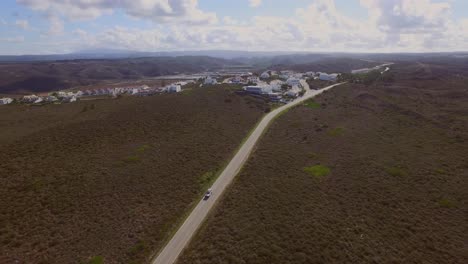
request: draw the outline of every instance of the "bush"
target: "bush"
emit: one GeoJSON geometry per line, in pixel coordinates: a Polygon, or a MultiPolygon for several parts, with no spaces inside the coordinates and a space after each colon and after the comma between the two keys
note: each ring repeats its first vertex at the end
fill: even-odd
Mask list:
{"type": "Polygon", "coordinates": [[[397,167],[389,167],[385,168],[385,170],[388,174],[395,177],[399,177],[406,176],[406,172],[402,169],[397,167]]]}
{"type": "Polygon", "coordinates": [[[307,101],[305,104],[304,102],[304,106],[305,106],[312,109],[317,109],[321,107],[321,105],[313,100],[311,100],[307,101]]]}
{"type": "Polygon", "coordinates": [[[446,208],[452,208],[456,207],[456,204],[452,201],[446,198],[442,198],[444,199],[439,200],[438,205],[439,203],[439,206],[446,208]]]}
{"type": "Polygon", "coordinates": [[[327,166],[321,165],[314,165],[316,166],[306,167],[302,170],[305,170],[303,171],[317,178],[321,178],[328,175],[331,171],[327,166]]]}
{"type": "Polygon", "coordinates": [[[328,134],[331,136],[338,136],[343,134],[344,130],[344,128],[338,127],[336,128],[335,128],[329,131],[328,134]]]}
{"type": "Polygon", "coordinates": [[[92,258],[91,259],[89,262],[89,264],[103,264],[104,262],[104,258],[101,256],[96,256],[92,258]]]}

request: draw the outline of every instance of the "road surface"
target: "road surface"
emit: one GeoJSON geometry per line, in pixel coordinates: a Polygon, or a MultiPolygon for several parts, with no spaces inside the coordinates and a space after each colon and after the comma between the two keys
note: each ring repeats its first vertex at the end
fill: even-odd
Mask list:
{"type": "Polygon", "coordinates": [[[227,187],[238,173],[248,158],[255,145],[272,120],[285,110],[301,103],[327,90],[344,83],[337,84],[318,90],[311,90],[305,81],[302,81],[302,85],[306,88],[306,92],[303,96],[288,104],[282,106],[270,112],[264,117],[239,150],[212,186],[212,196],[207,200],[201,200],[168,243],[159,254],[152,264],[170,264],[174,263],[182,251],[188,244],[208,214],[227,187]]]}

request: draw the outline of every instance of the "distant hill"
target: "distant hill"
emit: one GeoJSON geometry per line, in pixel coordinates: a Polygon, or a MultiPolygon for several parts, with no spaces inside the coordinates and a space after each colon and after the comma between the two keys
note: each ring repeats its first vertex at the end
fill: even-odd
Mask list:
{"type": "Polygon", "coordinates": [[[0,93],[20,93],[45,92],[69,88],[74,86],[98,83],[104,80],[128,80],[181,73],[194,73],[219,69],[232,63],[231,61],[218,58],[196,56],[186,56],[182,57],[166,57],[144,58],[109,60],[73,60],[46,62],[14,63],[0,64],[0,93]]]}

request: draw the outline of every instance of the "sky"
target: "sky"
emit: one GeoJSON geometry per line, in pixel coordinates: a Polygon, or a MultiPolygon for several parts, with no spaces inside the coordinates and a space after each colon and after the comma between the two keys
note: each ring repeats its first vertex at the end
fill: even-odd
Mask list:
{"type": "Polygon", "coordinates": [[[270,51],[351,52],[439,52],[468,50],[468,0],[253,0],[2,0],[0,4],[0,55],[46,54],[60,54],[86,50],[117,49],[139,51],[226,50],[270,51]]]}

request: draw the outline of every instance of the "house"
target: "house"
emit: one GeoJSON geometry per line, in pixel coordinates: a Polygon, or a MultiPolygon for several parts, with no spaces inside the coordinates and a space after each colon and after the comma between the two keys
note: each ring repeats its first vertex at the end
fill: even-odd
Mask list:
{"type": "Polygon", "coordinates": [[[270,78],[270,74],[267,72],[263,72],[260,76],[261,79],[266,79],[270,78]]]}
{"type": "Polygon", "coordinates": [[[268,86],[248,86],[244,87],[244,90],[247,92],[255,94],[268,94],[272,92],[272,90],[271,86],[267,85],[268,86]]]}
{"type": "Polygon", "coordinates": [[[34,103],[39,97],[35,95],[27,95],[29,96],[24,96],[22,99],[23,102],[28,103],[34,103]]]}
{"type": "Polygon", "coordinates": [[[131,95],[135,95],[139,93],[140,92],[138,88],[133,88],[130,93],[131,95]]]}
{"type": "Polygon", "coordinates": [[[231,83],[237,84],[244,83],[244,79],[240,76],[238,76],[240,75],[236,76],[231,79],[231,83]]]}
{"type": "Polygon", "coordinates": [[[11,98],[1,98],[0,101],[0,105],[5,105],[9,104],[13,102],[13,99],[11,98]]]}
{"type": "Polygon", "coordinates": [[[58,101],[58,98],[55,96],[48,96],[44,98],[45,103],[46,102],[50,102],[50,103],[58,101]]]}
{"type": "Polygon", "coordinates": [[[208,78],[207,76],[204,82],[205,85],[214,85],[218,83],[216,79],[211,77],[212,76],[208,76],[208,78]]]}
{"type": "Polygon", "coordinates": [[[319,79],[325,81],[336,81],[338,76],[338,74],[334,73],[335,74],[319,73],[319,79]]]}
{"type": "Polygon", "coordinates": [[[286,93],[287,96],[292,97],[298,97],[301,91],[301,89],[297,86],[293,86],[292,89],[288,90],[286,93]]]}
{"type": "Polygon", "coordinates": [[[251,76],[247,78],[248,83],[252,83],[256,84],[260,82],[260,79],[256,76],[251,76]]]}
{"type": "Polygon", "coordinates": [[[42,103],[44,101],[43,98],[39,97],[32,103],[37,104],[42,103]]]}
{"type": "Polygon", "coordinates": [[[272,89],[274,92],[278,92],[282,91],[282,86],[284,83],[283,81],[279,80],[274,80],[270,82],[270,87],[271,85],[272,89]]]}
{"type": "Polygon", "coordinates": [[[64,98],[63,97],[62,102],[66,102],[70,103],[75,102],[77,101],[77,97],[75,96],[69,96],[64,98]]]}
{"type": "Polygon", "coordinates": [[[281,101],[282,97],[282,94],[281,93],[277,93],[271,92],[273,93],[269,93],[268,96],[271,101],[277,102],[281,101]]]}
{"type": "Polygon", "coordinates": [[[181,85],[175,84],[173,84],[171,85],[167,88],[167,91],[170,93],[177,93],[182,91],[181,85]]]}
{"type": "Polygon", "coordinates": [[[290,77],[292,78],[287,79],[286,83],[290,86],[298,86],[300,85],[300,81],[302,81],[298,78],[290,77]]]}

